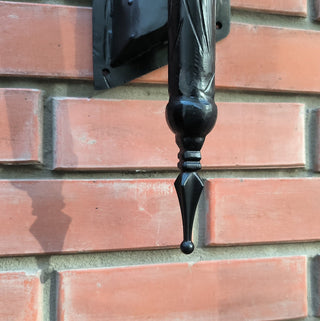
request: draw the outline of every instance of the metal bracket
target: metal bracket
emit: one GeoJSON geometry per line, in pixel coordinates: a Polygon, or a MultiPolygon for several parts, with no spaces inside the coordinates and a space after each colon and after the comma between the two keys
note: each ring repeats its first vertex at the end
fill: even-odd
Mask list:
{"type": "MultiPolygon", "coordinates": [[[[123,84],[165,65],[168,63],[168,0],[93,0],[93,60],[94,82],[95,89],[105,89],[115,87],[123,84]]],[[[230,0],[216,0],[216,6],[217,20],[216,41],[223,39],[229,34],[230,28],[230,0]]]]}
{"type": "Polygon", "coordinates": [[[169,85],[169,101],[166,108],[166,117],[169,127],[175,134],[177,144],[180,150],[178,155],[179,161],[178,166],[181,172],[175,182],[175,187],[179,200],[183,224],[183,241],[180,246],[183,253],[188,254],[193,253],[194,245],[192,241],[192,229],[197,206],[204,186],[203,182],[197,172],[201,169],[201,150],[207,135],[214,127],[217,117],[217,107],[214,101],[215,89],[215,44],[216,40],[215,15],[215,6],[216,0],[169,0],[169,71],[168,75],[169,85]]]}

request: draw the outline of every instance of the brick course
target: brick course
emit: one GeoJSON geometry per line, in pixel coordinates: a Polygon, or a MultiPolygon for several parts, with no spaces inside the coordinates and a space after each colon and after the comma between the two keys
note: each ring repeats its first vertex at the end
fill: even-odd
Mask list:
{"type": "Polygon", "coordinates": [[[79,180],[36,180],[20,181],[16,180],[8,181],[0,180],[0,233],[1,237],[0,250],[0,256],[9,255],[45,253],[78,252],[175,247],[179,245],[182,234],[178,204],[174,191],[173,180],[100,180],[95,181],[79,180]]]}
{"type": "Polygon", "coordinates": [[[92,271],[67,271],[62,273],[60,285],[59,316],[61,321],[70,321],[82,319],[89,321],[105,319],[120,320],[128,319],[133,320],[145,320],[149,319],[163,321],[178,319],[186,321],[192,320],[211,321],[222,320],[227,321],[240,320],[281,320],[306,316],[307,311],[306,300],[306,286],[305,259],[301,257],[287,258],[208,262],[202,262],[191,265],[185,264],[175,264],[118,268],[92,271]]]}
{"type": "MultiPolygon", "coordinates": [[[[55,169],[83,170],[124,169],[175,169],[177,162],[177,155],[178,149],[175,143],[173,134],[168,129],[164,115],[166,102],[162,101],[97,100],[79,99],[58,99],[54,101],[55,127],[55,169]]],[[[207,138],[203,150],[203,168],[298,168],[305,166],[304,133],[304,109],[302,105],[296,104],[268,104],[222,103],[218,102],[219,116],[214,131],[207,138]]]]}

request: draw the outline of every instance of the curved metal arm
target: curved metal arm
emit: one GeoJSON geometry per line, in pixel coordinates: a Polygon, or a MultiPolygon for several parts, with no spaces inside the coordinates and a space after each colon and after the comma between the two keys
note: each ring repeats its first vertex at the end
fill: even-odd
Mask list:
{"type": "Polygon", "coordinates": [[[170,98],[166,110],[167,123],[176,136],[176,143],[180,149],[178,166],[181,172],[175,183],[181,209],[183,223],[184,237],[181,247],[182,252],[189,254],[193,252],[194,248],[192,241],[192,230],[195,213],[204,185],[202,181],[196,172],[201,169],[201,151],[206,135],[213,129],[217,116],[217,108],[214,102],[215,56],[215,31],[216,27],[215,16],[216,0],[169,0],[168,4],[169,12],[168,26],[169,30],[169,92],[170,98]]]}

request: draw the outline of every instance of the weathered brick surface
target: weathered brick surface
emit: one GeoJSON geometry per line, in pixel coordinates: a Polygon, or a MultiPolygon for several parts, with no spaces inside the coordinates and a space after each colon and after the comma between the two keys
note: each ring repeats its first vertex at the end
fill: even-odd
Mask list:
{"type": "Polygon", "coordinates": [[[20,181],[0,181],[0,233],[1,237],[0,248],[0,255],[71,252],[151,248],[175,247],[180,243],[182,235],[178,203],[171,180],[99,180],[95,181],[81,180],[64,181],[60,180],[20,181]]]}
{"type": "MultiPolygon", "coordinates": [[[[44,76],[48,77],[88,79],[92,78],[92,68],[91,9],[87,8],[20,3],[0,2],[0,25],[4,26],[0,44],[0,74],[5,75],[44,76]],[[29,41],[29,34],[33,34],[33,42],[29,41]],[[16,55],[21,51],[25,55],[16,55]]],[[[320,49],[320,32],[315,31],[280,28],[233,23],[229,37],[217,44],[217,64],[216,83],[219,88],[229,88],[274,91],[305,92],[320,93],[320,78],[318,53],[320,49]]],[[[167,82],[167,68],[165,67],[137,80],[141,82],[162,83],[167,82]]]]}
{"type": "Polygon", "coordinates": [[[117,268],[100,270],[68,271],[62,273],[60,280],[59,315],[61,321],[69,321],[84,320],[88,321],[103,320],[156,320],[167,321],[171,320],[234,321],[282,320],[303,317],[307,315],[306,290],[306,260],[302,257],[262,259],[230,261],[201,262],[193,265],[183,264],[175,264],[117,268]]]}
{"type": "Polygon", "coordinates": [[[307,16],[307,0],[276,0],[278,1],[270,0],[231,0],[231,4],[233,8],[253,10],[255,11],[271,13],[297,16],[301,16],[303,17],[307,16]]]}
{"type": "Polygon", "coordinates": [[[0,22],[2,34],[0,41],[0,74],[7,75],[36,76],[52,78],[73,78],[90,79],[92,76],[92,11],[90,8],[66,6],[59,6],[43,4],[22,3],[2,1],[0,3],[0,22]]]}
{"type": "MultiPolygon", "coordinates": [[[[75,99],[58,99],[54,101],[55,109],[55,160],[54,167],[58,169],[89,170],[112,169],[147,169],[176,168],[178,148],[175,143],[174,136],[169,130],[164,117],[166,102],[160,101],[127,101],[75,99]]],[[[208,168],[227,168],[300,167],[304,166],[304,107],[298,104],[246,103],[218,103],[219,113],[217,124],[212,132],[207,138],[203,150],[203,167],[208,168]]]]}
{"type": "Polygon", "coordinates": [[[12,163],[16,164],[31,163],[37,163],[41,162],[42,156],[42,105],[41,92],[37,90],[21,89],[0,89],[0,163],[12,163]]]}
{"type": "Polygon", "coordinates": [[[42,312],[41,307],[41,291],[39,279],[33,276],[26,275],[25,273],[19,272],[14,273],[0,273],[0,320],[7,321],[40,321],[42,312]]]}
{"type": "Polygon", "coordinates": [[[217,244],[240,244],[279,242],[291,242],[320,240],[320,218],[318,214],[320,210],[319,196],[320,180],[316,178],[299,178],[295,179],[220,179],[208,181],[208,194],[209,202],[207,243],[212,245],[217,244]]]}

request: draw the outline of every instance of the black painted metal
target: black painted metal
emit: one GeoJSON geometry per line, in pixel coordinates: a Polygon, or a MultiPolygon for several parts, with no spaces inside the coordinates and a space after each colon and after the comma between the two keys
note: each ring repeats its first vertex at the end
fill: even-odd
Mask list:
{"type": "Polygon", "coordinates": [[[192,253],[194,249],[192,241],[192,230],[195,213],[204,185],[197,173],[201,168],[201,156],[200,152],[207,134],[213,129],[217,116],[217,108],[214,102],[215,62],[215,0],[168,0],[169,6],[169,92],[170,98],[166,110],[167,123],[176,136],[176,143],[180,149],[178,166],[181,172],[175,183],[176,190],[179,198],[183,223],[184,238],[180,249],[186,254],[192,253]]]}
{"type": "Polygon", "coordinates": [[[230,0],[216,0],[216,37],[216,42],[217,42],[227,37],[230,32],[230,28],[231,12],[230,0]]]}
{"type": "MultiPolygon", "coordinates": [[[[93,56],[94,84],[96,89],[105,89],[114,87],[125,83],[167,64],[168,62],[168,0],[93,0],[93,56]]],[[[217,24],[216,41],[219,41],[228,35],[230,28],[230,0],[217,0],[217,24]]]]}
{"type": "Polygon", "coordinates": [[[185,254],[193,253],[192,232],[195,213],[204,185],[197,173],[201,168],[201,151],[206,135],[213,129],[217,116],[217,108],[214,101],[215,63],[215,42],[228,35],[230,27],[230,0],[93,0],[93,46],[94,80],[96,89],[104,89],[114,87],[122,84],[166,64],[169,59],[169,92],[170,98],[166,110],[166,116],[168,124],[176,136],[176,143],[180,149],[178,166],[181,172],[176,181],[175,186],[180,204],[183,223],[183,241],[180,248],[185,254]],[[217,23],[215,17],[217,12],[218,16],[217,23]]]}
{"type": "Polygon", "coordinates": [[[167,1],[159,0],[154,1],[148,0],[93,0],[93,63],[94,81],[95,89],[107,89],[121,85],[151,71],[167,64],[167,1]]]}

